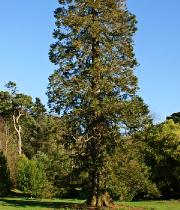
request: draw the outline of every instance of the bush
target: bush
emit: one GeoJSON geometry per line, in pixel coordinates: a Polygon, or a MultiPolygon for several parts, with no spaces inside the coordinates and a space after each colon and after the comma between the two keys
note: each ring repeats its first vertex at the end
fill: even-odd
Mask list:
{"type": "Polygon", "coordinates": [[[145,198],[150,198],[159,197],[159,191],[157,187],[150,179],[151,175],[150,168],[146,166],[143,155],[142,156],[141,151],[144,151],[144,145],[139,140],[137,144],[134,144],[135,139],[131,138],[123,138],[119,146],[116,150],[114,154],[107,162],[109,166],[108,180],[107,181],[109,189],[114,198],[122,200],[130,201],[134,199],[145,198]]]}
{"type": "Polygon", "coordinates": [[[22,191],[24,193],[33,197],[52,197],[53,191],[53,187],[49,181],[48,181],[46,173],[48,159],[46,155],[42,153],[39,153],[31,159],[29,159],[24,155],[20,156],[20,157],[17,164],[17,170],[18,172],[17,177],[18,189],[22,191]]]}
{"type": "Polygon", "coordinates": [[[140,198],[142,195],[142,198],[154,197],[154,196],[158,197],[159,196],[159,192],[155,184],[152,183],[149,178],[149,171],[147,167],[143,164],[139,162],[136,160],[131,160],[130,162],[123,166],[118,170],[116,172],[116,176],[111,181],[111,183],[110,188],[113,195],[121,200],[130,201],[131,201],[136,198],[140,198]]]}

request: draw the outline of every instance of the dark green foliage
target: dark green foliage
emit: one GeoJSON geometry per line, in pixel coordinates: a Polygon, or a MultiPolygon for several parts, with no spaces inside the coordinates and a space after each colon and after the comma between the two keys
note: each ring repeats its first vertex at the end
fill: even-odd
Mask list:
{"type": "Polygon", "coordinates": [[[7,161],[3,153],[1,151],[0,153],[0,196],[4,195],[5,194],[10,191],[11,184],[10,183],[10,176],[7,164],[7,161]]]}
{"type": "Polygon", "coordinates": [[[9,115],[11,116],[17,112],[20,111],[24,112],[28,111],[28,110],[32,105],[32,100],[31,96],[25,95],[21,93],[18,93],[16,83],[10,81],[5,85],[8,89],[8,91],[0,91],[0,114],[1,116],[5,116],[9,115]]]}
{"type": "Polygon", "coordinates": [[[109,174],[107,176],[107,182],[110,189],[114,197],[121,200],[129,200],[141,198],[154,197],[158,197],[159,193],[156,185],[151,182],[150,177],[150,168],[146,166],[141,150],[145,148],[143,142],[131,137],[126,137],[120,141],[115,153],[113,157],[109,161],[114,164],[109,164],[111,169],[109,174]]]}
{"type": "Polygon", "coordinates": [[[8,122],[9,123],[13,129],[13,132],[15,132],[17,137],[17,142],[18,154],[22,154],[22,132],[21,119],[27,114],[28,114],[30,107],[31,109],[32,103],[32,99],[30,96],[22,94],[17,92],[16,84],[14,82],[10,82],[5,86],[9,89],[9,93],[8,91],[0,91],[0,115],[4,120],[7,126],[8,122]]]}
{"type": "Polygon", "coordinates": [[[30,195],[34,197],[52,197],[53,193],[53,188],[51,183],[50,183],[46,174],[46,172],[48,165],[48,159],[46,155],[42,154],[38,154],[31,159],[29,159],[23,155],[19,157],[19,159],[17,165],[17,186],[19,190],[28,195],[30,195]]]}
{"type": "Polygon", "coordinates": [[[149,109],[147,105],[146,105],[141,97],[137,96],[135,97],[133,97],[133,99],[127,102],[126,106],[122,112],[122,122],[125,126],[124,127],[126,130],[126,134],[130,134],[129,135],[133,134],[138,131],[142,130],[149,125],[152,124],[152,119],[150,115],[149,114],[149,109]]]}
{"type": "MultiPolygon", "coordinates": [[[[74,170],[79,177],[82,173],[88,173],[89,181],[89,190],[91,193],[89,203],[93,205],[106,205],[106,201],[101,199],[106,189],[106,184],[104,181],[104,174],[108,173],[106,165],[108,157],[112,155],[116,147],[116,142],[121,136],[120,131],[123,129],[127,130],[132,129],[128,126],[133,123],[136,129],[138,126],[136,122],[130,123],[127,114],[131,107],[136,103],[137,79],[133,72],[137,63],[134,57],[132,36],[136,30],[135,26],[136,22],[135,16],[128,11],[123,0],[119,1],[111,0],[104,1],[100,0],[76,1],[59,1],[59,8],[55,11],[56,25],[57,27],[53,34],[57,42],[51,46],[50,54],[50,59],[54,64],[58,65],[58,69],[49,77],[48,95],[49,99],[49,105],[52,111],[62,115],[65,123],[64,128],[63,143],[68,150],[72,152],[72,157],[75,163],[74,170]]],[[[134,113],[138,116],[138,108],[134,113]]]]}
{"type": "Polygon", "coordinates": [[[15,82],[10,81],[6,84],[5,85],[5,86],[13,96],[14,95],[17,93],[17,86],[15,82]]]}
{"type": "MultiPolygon", "coordinates": [[[[72,172],[74,165],[70,157],[70,156],[69,152],[64,149],[63,146],[58,145],[56,152],[54,152],[50,154],[51,162],[51,167],[49,171],[48,170],[48,175],[52,181],[56,189],[56,195],[61,197],[66,196],[72,197],[75,195],[70,195],[69,193],[73,187],[72,182],[71,172],[72,172]]],[[[78,180],[76,178],[75,182],[77,185],[78,180]]]]}
{"type": "Polygon", "coordinates": [[[140,198],[158,197],[160,192],[163,197],[174,198],[180,198],[180,152],[179,148],[180,142],[180,113],[175,113],[166,118],[172,120],[153,126],[148,107],[141,97],[137,96],[137,78],[133,72],[137,64],[134,54],[132,38],[136,30],[136,17],[128,11],[124,0],[73,0],[59,0],[59,7],[55,12],[56,28],[53,34],[56,41],[51,47],[49,54],[50,60],[58,67],[49,78],[48,93],[49,100],[48,102],[52,115],[47,114],[46,108],[38,97],[33,102],[31,97],[18,92],[15,83],[10,81],[6,86],[9,91],[0,91],[0,104],[1,132],[0,145],[6,158],[0,153],[0,193],[6,193],[10,186],[7,162],[14,181],[17,177],[17,186],[23,193],[35,197],[48,198],[54,195],[74,197],[83,196],[88,199],[87,204],[98,206],[108,206],[111,200],[110,196],[123,200],[130,200],[140,198]],[[21,146],[23,154],[21,156],[21,146]],[[17,155],[17,146],[19,155],[17,155]]]}
{"type": "Polygon", "coordinates": [[[146,164],[151,167],[152,178],[151,176],[152,182],[155,182],[161,193],[161,196],[165,198],[180,198],[180,152],[179,148],[180,142],[180,125],[173,122],[173,120],[169,120],[165,122],[154,126],[148,129],[145,133],[145,138],[148,145],[147,150],[144,152],[146,160],[146,164]]]}
{"type": "Polygon", "coordinates": [[[46,109],[44,105],[42,103],[40,99],[36,97],[35,99],[35,103],[34,101],[32,108],[31,109],[31,115],[35,118],[39,120],[46,115],[46,109]]]}
{"type": "Polygon", "coordinates": [[[175,123],[180,123],[180,112],[176,112],[178,113],[174,113],[166,118],[168,120],[172,119],[174,122],[175,123]]]}

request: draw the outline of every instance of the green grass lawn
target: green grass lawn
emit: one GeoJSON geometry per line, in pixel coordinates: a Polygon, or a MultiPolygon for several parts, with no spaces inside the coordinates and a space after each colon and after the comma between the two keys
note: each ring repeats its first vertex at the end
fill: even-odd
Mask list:
{"type": "Polygon", "coordinates": [[[72,199],[74,200],[69,199],[59,200],[61,199],[57,199],[47,200],[49,199],[43,200],[28,199],[22,198],[1,198],[0,201],[0,210],[15,210],[19,209],[34,210],[47,210],[62,209],[60,210],[67,209],[78,209],[81,203],[82,205],[83,201],[72,199]]]}
{"type": "Polygon", "coordinates": [[[131,202],[125,202],[119,203],[124,205],[126,206],[137,207],[141,207],[150,210],[180,210],[180,199],[179,201],[175,200],[170,200],[172,201],[147,201],[131,202]]]}
{"type": "MultiPolygon", "coordinates": [[[[20,209],[31,210],[54,210],[59,209],[63,210],[64,209],[68,210],[87,209],[93,209],[83,205],[81,204],[85,201],[82,200],[68,199],[59,200],[61,199],[43,200],[39,200],[20,198],[1,198],[0,201],[0,210],[16,210],[20,209]]],[[[143,201],[139,202],[119,202],[117,203],[121,206],[120,210],[144,210],[142,209],[149,210],[180,210],[180,201],[143,201]]]]}

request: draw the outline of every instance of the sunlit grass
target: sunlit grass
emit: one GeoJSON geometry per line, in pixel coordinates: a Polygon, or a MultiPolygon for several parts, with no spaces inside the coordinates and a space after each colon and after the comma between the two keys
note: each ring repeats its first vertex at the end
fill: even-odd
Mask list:
{"type": "Polygon", "coordinates": [[[180,201],[175,200],[172,200],[168,201],[147,201],[131,202],[125,202],[119,203],[126,206],[137,207],[143,207],[149,210],[180,210],[180,201]]]}
{"type": "Polygon", "coordinates": [[[45,199],[41,200],[41,199],[15,198],[3,198],[1,199],[0,200],[0,210],[14,210],[18,209],[35,210],[47,210],[62,209],[60,210],[67,209],[65,210],[72,209],[77,209],[79,205],[83,203],[83,200],[71,199],[45,199]]]}
{"type": "MultiPolygon", "coordinates": [[[[88,207],[83,205],[84,201],[85,200],[71,199],[45,199],[41,200],[41,199],[20,198],[1,198],[0,201],[0,210],[16,210],[20,209],[31,210],[54,210],[58,209],[62,210],[85,209],[83,210],[88,209],[88,207]]],[[[118,202],[115,204],[119,204],[119,209],[122,210],[134,210],[132,209],[139,210],[180,210],[180,201],[172,200],[170,201],[150,201],[130,202],[118,202]]]]}

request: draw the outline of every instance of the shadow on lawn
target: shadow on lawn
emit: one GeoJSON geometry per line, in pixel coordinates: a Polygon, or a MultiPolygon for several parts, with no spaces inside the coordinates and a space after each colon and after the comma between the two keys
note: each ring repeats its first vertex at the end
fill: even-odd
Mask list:
{"type": "Polygon", "coordinates": [[[32,207],[39,208],[44,208],[61,209],[78,210],[86,210],[84,209],[92,210],[98,209],[83,204],[77,203],[72,203],[56,201],[46,201],[25,199],[19,200],[8,198],[1,198],[0,200],[3,201],[3,205],[5,206],[9,206],[25,208],[34,208],[32,207]]]}
{"type": "Polygon", "coordinates": [[[48,208],[65,210],[65,209],[72,210],[100,210],[104,209],[109,210],[109,209],[120,210],[144,210],[144,208],[134,208],[129,206],[129,207],[122,205],[115,205],[110,208],[97,208],[83,204],[77,203],[64,202],[58,201],[49,201],[26,199],[18,200],[20,199],[2,198],[1,197],[0,201],[3,201],[3,205],[6,206],[11,206],[18,208],[18,207],[25,208],[32,208],[34,207],[38,209],[43,208],[48,208]]]}

